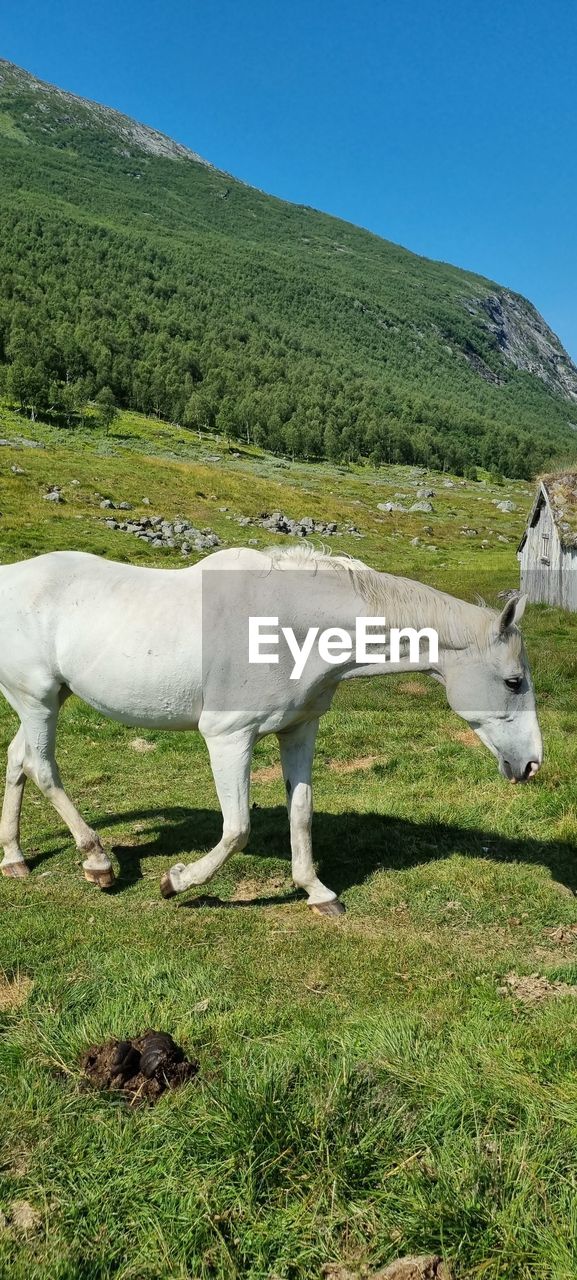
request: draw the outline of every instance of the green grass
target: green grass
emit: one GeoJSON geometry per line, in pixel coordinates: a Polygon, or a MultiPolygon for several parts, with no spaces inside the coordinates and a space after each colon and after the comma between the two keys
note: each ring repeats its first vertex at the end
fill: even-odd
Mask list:
{"type": "MultiPolygon", "coordinates": [[[[260,743],[255,756],[253,831],[248,851],[232,858],[207,890],[213,901],[194,908],[194,892],[168,904],[158,897],[159,873],[177,859],[190,860],[216,840],[219,816],[205,750],[198,735],[144,734],[156,750],[141,755],[130,746],[134,734],[71,699],[62,714],[58,756],[70,793],[115,853],[119,889],[106,897],[85,883],[67,830],[31,785],[26,794],[22,844],[34,869],[26,884],[1,880],[0,992],[7,1007],[0,1010],[0,1209],[24,1198],[41,1214],[37,1230],[26,1235],[0,1226],[0,1275],[20,1280],[316,1280],[325,1261],[374,1268],[403,1253],[442,1252],[460,1280],[572,1280],[577,1271],[574,1147],[577,1127],[575,1004],[569,997],[525,1007],[498,990],[509,971],[577,981],[577,948],[553,942],[549,928],[576,921],[576,620],[552,610],[531,608],[524,626],[535,677],[547,759],[535,785],[514,789],[499,779],[494,762],[446,707],[441,688],[422,677],[353,683],[342,689],[321,730],[315,768],[315,848],[322,876],[343,895],[348,915],[337,925],[312,917],[291,884],[287,826],[274,739],[260,743]],[[135,1110],[83,1088],[78,1061],[88,1043],[152,1026],[167,1028],[201,1063],[198,1080],[149,1110],[135,1110]]],[[[71,545],[136,562],[177,565],[177,552],[151,549],[103,526],[100,493],[173,517],[181,513],[239,544],[249,536],[264,546],[272,535],[226,518],[275,508],[356,523],[364,536],[331,542],[379,567],[415,575],[472,598],[517,582],[515,546],[531,496],[527,485],[442,487],[442,477],[423,477],[437,492],[433,515],[383,516],[375,504],[408,489],[409,470],[284,466],[255,449],[233,459],[224,444],[136,417],[122,417],[108,437],[93,428],[73,435],[1,413],[0,435],[37,438],[47,449],[0,449],[0,557],[3,561],[71,545]],[[56,510],[41,498],[49,483],[61,483],[67,502],[56,510]],[[509,515],[496,512],[491,499],[512,495],[519,506],[509,515]],[[460,537],[464,524],[479,530],[475,538],[460,537]]],[[[5,747],[16,721],[3,703],[0,734],[5,747]]]]}

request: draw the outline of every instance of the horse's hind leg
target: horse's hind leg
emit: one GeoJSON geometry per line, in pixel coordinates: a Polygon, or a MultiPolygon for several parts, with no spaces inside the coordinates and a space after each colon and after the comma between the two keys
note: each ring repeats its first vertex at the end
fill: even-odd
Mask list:
{"type": "Polygon", "coordinates": [[[25,739],[24,770],[26,775],[34,780],[41,791],[50,801],[69,829],[80,852],[86,855],[83,864],[85,878],[103,888],[111,887],[115,878],[110,861],[101,844],[97,833],[88,826],[68,796],[63,788],[55,756],[56,727],[59,708],[63,699],[61,694],[57,693],[43,701],[27,701],[18,707],[25,739]]]}
{"type": "Polygon", "coordinates": [[[314,720],[279,735],[279,741],[289,817],[292,860],[292,877],[295,884],[307,892],[309,906],[316,914],[335,916],[342,914],[346,910],[335,893],[324,885],[316,874],[312,853],[312,768],[318,721],[314,720]]]}
{"type": "Polygon", "coordinates": [[[193,886],[201,885],[209,881],[232,853],[242,850],[248,841],[250,830],[250,771],[254,739],[252,732],[243,731],[216,738],[206,738],[214,780],[223,816],[223,831],[221,840],[212,850],[192,863],[175,865],[161,877],[161,895],[168,898],[193,886]]]}
{"type": "Polygon", "coordinates": [[[0,870],[4,876],[15,878],[24,878],[30,873],[19,844],[20,818],[26,776],[24,771],[25,741],[22,725],[8,747],[5,790],[0,825],[0,844],[4,849],[4,857],[0,865],[0,870]]]}

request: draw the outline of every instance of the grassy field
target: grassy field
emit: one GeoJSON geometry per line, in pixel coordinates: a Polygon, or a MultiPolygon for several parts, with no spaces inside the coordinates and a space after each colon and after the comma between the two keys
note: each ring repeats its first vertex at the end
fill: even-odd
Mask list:
{"type": "MultiPolygon", "coordinates": [[[[441,688],[422,677],[350,683],[322,726],[316,762],[315,847],[322,876],[342,895],[348,914],[337,924],[313,917],[291,885],[288,835],[276,740],[264,741],[255,754],[253,831],[247,851],[232,858],[208,890],[164,903],[157,888],[161,871],[179,859],[187,861],[215,842],[220,820],[203,742],[196,735],[140,734],[151,750],[134,749],[134,731],[106,722],[72,698],[62,713],[58,760],[72,797],[113,850],[120,882],[108,896],[85,883],[68,832],[31,784],[25,799],[23,846],[34,870],[27,882],[1,881],[0,992],[0,1275],[20,1280],[314,1280],[331,1261],[360,1276],[404,1253],[442,1253],[460,1280],[569,1280],[577,1274],[575,994],[555,985],[577,983],[576,836],[576,620],[551,610],[531,608],[525,626],[545,741],[546,762],[534,785],[512,788],[499,778],[494,760],[447,708],[441,688]],[[84,1088],[78,1058],[94,1041],[137,1033],[150,1025],[169,1030],[201,1064],[198,1080],[149,1109],[135,1109],[84,1088]],[[540,976],[519,992],[507,975],[540,976]]],[[[415,491],[413,472],[280,463],[252,449],[233,456],[226,444],[126,414],[107,435],[88,428],[83,436],[24,421],[0,411],[0,435],[45,445],[0,447],[0,559],[4,562],[54,548],[76,547],[135,562],[177,565],[181,557],[105,527],[102,495],[169,518],[181,514],[230,543],[275,541],[260,526],[240,527],[233,517],[275,510],[355,524],[363,535],[334,538],[330,546],[474,599],[517,583],[515,547],[531,497],[527,484],[444,483],[441,476],[417,477],[436,490],[433,514],[387,515],[376,504],[415,491]],[[50,484],[62,486],[62,506],[42,500],[50,484]],[[514,500],[513,513],[496,512],[494,499],[514,500]]],[[[0,724],[2,751],[13,733],[15,718],[3,703],[0,724]]]]}

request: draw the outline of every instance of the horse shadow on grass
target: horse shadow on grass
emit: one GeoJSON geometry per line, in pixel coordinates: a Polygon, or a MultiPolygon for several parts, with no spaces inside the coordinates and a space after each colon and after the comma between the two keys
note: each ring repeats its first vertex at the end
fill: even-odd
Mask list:
{"type": "MultiPolygon", "coordinates": [[[[577,894],[577,846],[567,841],[541,841],[523,836],[510,837],[485,829],[438,823],[421,823],[377,813],[346,812],[338,814],[317,812],[313,820],[314,857],[320,878],[339,894],[361,884],[377,870],[402,870],[454,856],[481,857],[504,863],[521,863],[548,867],[552,878],[572,893],[577,894]]],[[[189,862],[219,841],[221,830],[220,815],[214,810],[172,807],[139,809],[97,819],[95,828],[140,822],[146,825],[139,845],[115,845],[107,835],[120,870],[116,892],[123,892],[142,877],[141,858],[159,857],[159,873],[177,861],[189,862]]],[[[263,878],[266,883],[267,859],[290,859],[287,813],[283,806],[262,809],[255,806],[252,812],[252,832],[246,854],[263,859],[263,878]]],[[[202,888],[190,891],[202,905],[243,907],[277,905],[302,895],[297,891],[229,903],[214,897],[207,899],[202,888]]]]}

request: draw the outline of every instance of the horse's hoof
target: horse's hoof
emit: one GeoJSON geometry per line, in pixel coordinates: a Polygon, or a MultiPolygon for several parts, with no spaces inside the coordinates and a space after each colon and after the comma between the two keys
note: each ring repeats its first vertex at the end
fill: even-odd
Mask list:
{"type": "Polygon", "coordinates": [[[176,891],[172,883],[170,872],[166,871],[162,876],[160,882],[160,890],[161,894],[164,899],[169,899],[176,895],[176,891]]]}
{"type": "Polygon", "coordinates": [[[116,882],[116,878],[112,867],[101,869],[90,868],[84,867],[84,878],[90,883],[96,884],[102,890],[107,889],[113,886],[116,882]]]}
{"type": "Polygon", "coordinates": [[[29,876],[30,870],[26,863],[21,861],[16,861],[1,866],[2,873],[5,877],[19,879],[23,879],[29,876]]]}
{"type": "Polygon", "coordinates": [[[313,904],[308,904],[311,911],[316,914],[327,917],[337,917],[345,913],[346,909],[344,904],[339,899],[334,899],[330,901],[313,904]]]}

